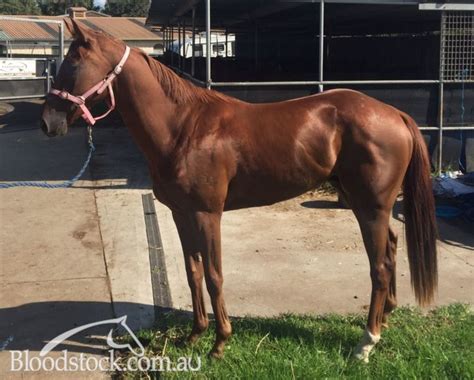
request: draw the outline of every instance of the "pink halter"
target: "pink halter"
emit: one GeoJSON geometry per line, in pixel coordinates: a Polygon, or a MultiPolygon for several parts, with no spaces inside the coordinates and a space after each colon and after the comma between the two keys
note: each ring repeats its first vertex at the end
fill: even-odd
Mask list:
{"type": "Polygon", "coordinates": [[[70,101],[78,105],[81,109],[83,119],[90,125],[94,125],[96,121],[105,118],[115,107],[115,99],[113,90],[111,84],[115,77],[121,73],[122,69],[130,54],[130,48],[126,46],[125,52],[120,61],[111,73],[107,75],[104,79],[80,96],[73,95],[68,92],[55,89],[51,89],[50,93],[58,96],[63,99],[70,101]],[[106,88],[108,89],[110,98],[109,110],[101,116],[94,118],[85,103],[86,103],[87,98],[96,93],[101,94],[106,88]]]}

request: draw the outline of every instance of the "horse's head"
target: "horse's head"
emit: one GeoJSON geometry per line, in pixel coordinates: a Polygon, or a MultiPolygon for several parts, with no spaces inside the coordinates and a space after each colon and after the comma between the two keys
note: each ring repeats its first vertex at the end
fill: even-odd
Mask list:
{"type": "MultiPolygon", "coordinates": [[[[65,23],[73,38],[72,42],[53,85],[53,89],[76,96],[80,96],[104,78],[113,69],[113,65],[105,56],[103,52],[104,40],[109,39],[99,33],[81,26],[76,21],[65,19],[65,23]]],[[[62,97],[51,93],[47,96],[42,115],[41,129],[49,136],[63,135],[67,133],[67,129],[82,113],[80,106],[62,97]]],[[[107,96],[107,91],[100,94],[95,93],[87,99],[86,104],[89,108],[107,96]]],[[[112,38],[111,43],[116,43],[112,38]]]]}

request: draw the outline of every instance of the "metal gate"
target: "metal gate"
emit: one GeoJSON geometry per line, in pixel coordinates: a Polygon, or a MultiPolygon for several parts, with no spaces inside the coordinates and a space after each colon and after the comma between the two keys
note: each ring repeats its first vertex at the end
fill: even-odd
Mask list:
{"type": "Polygon", "coordinates": [[[42,98],[50,91],[51,81],[54,76],[52,69],[55,63],[55,59],[41,58],[0,58],[0,101],[4,101],[26,99],[42,98]]]}
{"type": "Polygon", "coordinates": [[[29,18],[10,16],[0,16],[0,20],[41,24],[52,24],[57,26],[58,50],[57,59],[43,58],[27,58],[13,57],[12,50],[12,42],[6,33],[0,34],[0,39],[5,40],[7,48],[6,57],[0,57],[0,69],[2,69],[0,75],[0,101],[37,98],[42,98],[49,92],[51,81],[55,73],[51,70],[55,64],[57,72],[64,57],[64,24],[62,20],[29,18]]]}
{"type": "Polygon", "coordinates": [[[443,153],[443,130],[450,129],[460,130],[462,140],[463,130],[472,130],[474,126],[466,126],[464,120],[466,108],[464,92],[465,88],[465,83],[474,83],[474,11],[443,11],[441,18],[440,53],[440,79],[439,135],[438,168],[441,168],[443,153]],[[454,84],[461,85],[460,125],[448,128],[443,128],[444,124],[444,91],[445,85],[452,85],[454,84]]]}
{"type": "Polygon", "coordinates": [[[441,79],[445,82],[474,82],[474,12],[470,11],[444,11],[442,17],[441,42],[441,79]]]}

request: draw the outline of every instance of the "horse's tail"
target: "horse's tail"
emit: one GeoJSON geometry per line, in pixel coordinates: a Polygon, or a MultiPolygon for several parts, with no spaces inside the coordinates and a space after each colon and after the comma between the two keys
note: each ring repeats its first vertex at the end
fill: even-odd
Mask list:
{"type": "Polygon", "coordinates": [[[431,169],[428,151],[422,136],[415,121],[409,116],[404,113],[400,114],[411,133],[413,142],[413,149],[412,156],[405,175],[403,188],[404,196],[404,207],[406,238],[411,279],[411,283],[417,300],[420,305],[429,304],[433,299],[438,282],[437,255],[436,241],[437,233],[435,211],[435,205],[430,174],[431,169]]]}

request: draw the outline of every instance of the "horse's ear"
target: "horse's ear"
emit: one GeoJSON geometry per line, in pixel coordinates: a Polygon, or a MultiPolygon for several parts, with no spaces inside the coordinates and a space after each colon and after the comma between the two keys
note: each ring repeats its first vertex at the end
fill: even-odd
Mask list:
{"type": "Polygon", "coordinates": [[[72,18],[64,18],[64,22],[68,30],[71,34],[74,40],[76,40],[84,43],[89,41],[90,37],[88,31],[72,18]]]}

